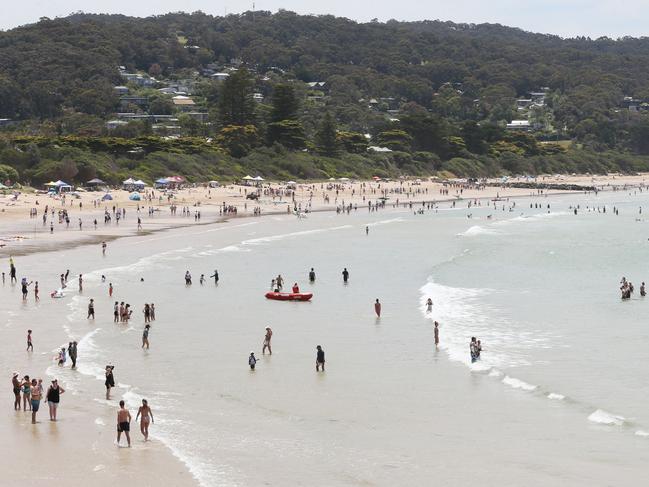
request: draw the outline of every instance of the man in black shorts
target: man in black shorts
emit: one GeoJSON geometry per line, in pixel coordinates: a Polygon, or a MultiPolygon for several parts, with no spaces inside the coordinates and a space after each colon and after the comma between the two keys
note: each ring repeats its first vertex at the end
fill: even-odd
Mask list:
{"type": "Polygon", "coordinates": [[[125,404],[123,400],[119,401],[120,408],[117,414],[117,445],[119,446],[122,431],[125,435],[128,443],[128,447],[132,446],[131,445],[130,434],[130,426],[131,416],[129,411],[124,408],[125,404]]]}

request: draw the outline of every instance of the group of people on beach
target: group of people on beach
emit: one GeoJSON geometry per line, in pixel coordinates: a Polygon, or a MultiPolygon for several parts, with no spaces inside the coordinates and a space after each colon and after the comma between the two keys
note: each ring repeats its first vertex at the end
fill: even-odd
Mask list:
{"type": "Polygon", "coordinates": [[[12,377],[12,386],[14,397],[14,410],[21,411],[21,398],[22,400],[22,412],[30,411],[32,425],[37,423],[37,414],[40,408],[40,404],[43,400],[48,404],[50,421],[57,421],[57,411],[60,401],[60,397],[66,391],[58,383],[58,379],[52,379],[51,384],[45,393],[41,378],[32,378],[28,375],[24,375],[22,379],[19,378],[20,374],[17,372],[13,372],[12,377]]]}
{"type": "MultiPolygon", "coordinates": [[[[632,294],[634,293],[634,288],[633,284],[629,281],[627,281],[626,277],[622,277],[620,283],[621,299],[626,300],[630,299],[632,294]]],[[[640,296],[645,298],[646,292],[645,283],[642,281],[640,289],[640,296]]]]}

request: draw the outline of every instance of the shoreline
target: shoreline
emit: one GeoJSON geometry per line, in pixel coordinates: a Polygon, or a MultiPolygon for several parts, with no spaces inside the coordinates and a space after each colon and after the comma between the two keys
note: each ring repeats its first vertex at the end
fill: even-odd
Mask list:
{"type": "MultiPolygon", "coordinates": [[[[125,469],[135,482],[151,485],[155,482],[171,482],[169,476],[174,475],[173,485],[199,485],[190,467],[174,450],[172,446],[154,438],[149,447],[130,449],[138,452],[130,456],[126,465],[121,450],[114,447],[113,415],[115,408],[100,407],[94,400],[91,404],[68,401],[71,393],[64,400],[65,432],[56,433],[56,439],[63,447],[56,450],[62,454],[52,454],[49,448],[41,444],[34,450],[34,443],[25,435],[21,435],[19,453],[16,457],[17,463],[27,465],[35,455],[39,460],[48,459],[41,463],[46,471],[55,471],[58,465],[67,461],[69,451],[91,451],[95,470],[82,469],[78,471],[79,477],[71,480],[82,482],[86,475],[93,474],[93,482],[100,486],[114,484],[125,469]],[[92,427],[94,414],[98,414],[92,427]],[[100,417],[104,424],[96,423],[100,417]],[[173,457],[174,463],[168,462],[173,457]]],[[[12,255],[28,255],[94,245],[102,240],[115,241],[124,237],[147,237],[164,231],[179,229],[196,225],[202,226],[233,222],[243,218],[249,219],[253,214],[218,216],[215,220],[195,222],[191,220],[168,221],[158,228],[138,232],[135,227],[124,224],[120,227],[121,233],[95,236],[88,241],[87,235],[72,241],[59,237],[63,232],[58,232],[54,237],[55,248],[32,247],[21,253],[12,251],[12,255]]],[[[451,196],[435,200],[436,203],[469,202],[473,200],[488,201],[496,195],[477,192],[478,194],[464,196],[459,199],[451,196]]],[[[500,195],[504,200],[576,194],[580,194],[586,191],[565,191],[536,194],[522,194],[500,195]]],[[[404,201],[399,198],[399,210],[403,205],[416,204],[432,200],[429,194],[404,201]]],[[[7,414],[7,423],[1,426],[26,429],[32,426],[23,420],[17,422],[7,414]]],[[[261,213],[260,217],[284,215],[288,212],[275,210],[261,213]]],[[[336,207],[323,207],[310,210],[314,212],[336,212],[336,207]]],[[[49,353],[45,352],[35,357],[39,362],[46,361],[49,353]]],[[[135,443],[140,439],[136,426],[133,430],[135,443]]],[[[41,424],[47,413],[41,405],[41,424]]],[[[385,211],[395,209],[393,205],[386,204],[385,211]]],[[[0,249],[0,255],[7,255],[6,248],[0,249]]],[[[16,483],[24,477],[16,476],[16,483]]],[[[359,204],[357,208],[368,208],[359,204]]],[[[48,232],[38,232],[47,236],[48,232]]],[[[210,210],[218,209],[213,205],[210,210]]]]}

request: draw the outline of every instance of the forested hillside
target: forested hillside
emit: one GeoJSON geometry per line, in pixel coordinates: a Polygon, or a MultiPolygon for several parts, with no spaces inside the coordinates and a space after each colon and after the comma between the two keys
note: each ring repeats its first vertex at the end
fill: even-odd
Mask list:
{"type": "Polygon", "coordinates": [[[564,39],[496,25],[457,24],[437,21],[414,22],[360,23],[330,16],[303,16],[283,11],[276,14],[254,12],[217,18],[203,14],[172,14],[144,19],[110,15],[75,15],[0,32],[0,120],[0,163],[15,168],[18,179],[40,181],[65,171],[72,180],[94,172],[116,177],[137,172],[147,177],[172,169],[173,158],[152,165],[149,160],[155,154],[170,154],[170,149],[159,144],[117,143],[113,141],[191,138],[194,142],[174,145],[172,153],[199,159],[187,165],[187,176],[237,174],[252,168],[265,175],[313,177],[351,175],[447,172],[457,175],[493,175],[502,173],[635,171],[649,168],[649,39],[564,39]],[[300,170],[278,167],[278,159],[299,161],[300,170]]]}

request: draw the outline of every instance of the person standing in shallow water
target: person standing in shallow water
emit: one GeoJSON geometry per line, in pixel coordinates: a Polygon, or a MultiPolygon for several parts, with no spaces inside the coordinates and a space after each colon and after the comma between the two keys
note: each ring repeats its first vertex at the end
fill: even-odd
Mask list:
{"type": "Polygon", "coordinates": [[[344,269],[342,273],[344,283],[347,283],[349,278],[349,273],[347,269],[348,268],[344,268],[344,269]]]}
{"type": "Polygon", "coordinates": [[[439,343],[439,324],[436,320],[434,323],[434,334],[435,346],[438,347],[439,343]]]}
{"type": "Polygon", "coordinates": [[[144,441],[148,441],[148,428],[150,423],[153,424],[154,420],[151,408],[148,406],[148,402],[146,399],[142,399],[142,405],[138,410],[136,417],[136,422],[141,416],[140,427],[141,432],[144,437],[144,441]]]}
{"type": "Polygon", "coordinates": [[[145,325],[142,337],[142,348],[146,348],[148,351],[149,347],[149,342],[148,338],[149,334],[150,326],[148,323],[147,325],[145,325]]]}
{"type": "Polygon", "coordinates": [[[209,277],[214,279],[215,284],[218,284],[219,278],[218,272],[215,268],[214,273],[214,274],[209,277]]]}
{"type": "Polygon", "coordinates": [[[382,307],[380,302],[378,298],[377,298],[374,304],[375,313],[379,319],[381,315],[381,309],[382,307]]]}
{"type": "Polygon", "coordinates": [[[124,433],[127,439],[128,447],[132,446],[131,445],[130,434],[130,428],[131,416],[129,411],[124,408],[125,404],[123,400],[120,400],[119,404],[120,408],[117,414],[117,445],[119,446],[120,441],[122,432],[124,433]]]}
{"type": "Polygon", "coordinates": [[[321,367],[323,372],[325,371],[325,353],[321,346],[319,345],[315,348],[317,349],[316,360],[316,371],[319,372],[321,367]]]}
{"type": "Polygon", "coordinates": [[[273,333],[270,327],[267,326],[264,341],[263,343],[262,354],[265,354],[265,350],[268,349],[270,355],[272,355],[271,342],[272,335],[273,333]]]}
{"type": "Polygon", "coordinates": [[[255,368],[257,360],[255,356],[253,351],[251,351],[249,357],[249,365],[251,370],[255,370],[255,368]]]}
{"type": "Polygon", "coordinates": [[[105,369],[105,374],[106,378],[105,382],[106,392],[106,400],[110,400],[110,391],[115,385],[113,373],[114,366],[110,365],[107,365],[105,369]]]}
{"type": "Polygon", "coordinates": [[[309,273],[309,280],[311,283],[315,282],[316,278],[316,274],[315,273],[314,268],[311,268],[310,272],[309,273]]]}

